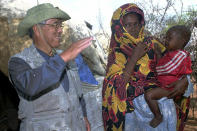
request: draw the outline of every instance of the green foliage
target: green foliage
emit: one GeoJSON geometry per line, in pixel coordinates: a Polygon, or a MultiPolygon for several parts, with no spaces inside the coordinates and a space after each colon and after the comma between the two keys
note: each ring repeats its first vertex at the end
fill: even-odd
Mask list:
{"type": "Polygon", "coordinates": [[[182,13],[184,14],[175,15],[171,17],[167,18],[166,23],[166,27],[162,32],[164,33],[165,32],[171,27],[175,25],[185,25],[191,27],[193,23],[194,18],[197,16],[197,9],[191,8],[190,8],[186,11],[182,13]]]}

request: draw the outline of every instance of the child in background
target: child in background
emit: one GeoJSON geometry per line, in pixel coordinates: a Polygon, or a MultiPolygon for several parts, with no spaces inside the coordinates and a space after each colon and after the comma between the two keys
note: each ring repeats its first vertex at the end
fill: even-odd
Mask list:
{"type": "Polygon", "coordinates": [[[162,121],[162,115],[159,108],[157,101],[163,97],[167,97],[172,89],[174,88],[169,86],[169,84],[181,79],[185,75],[191,74],[192,72],[191,65],[191,61],[189,53],[183,50],[189,41],[191,36],[191,32],[186,26],[182,25],[177,25],[172,27],[167,31],[166,36],[165,45],[167,49],[166,53],[162,58],[159,48],[155,47],[155,52],[157,55],[157,64],[156,69],[158,76],[158,80],[160,83],[160,88],[157,88],[149,90],[145,93],[145,98],[150,108],[154,115],[154,118],[150,121],[150,125],[154,128],[158,126],[162,121]]]}

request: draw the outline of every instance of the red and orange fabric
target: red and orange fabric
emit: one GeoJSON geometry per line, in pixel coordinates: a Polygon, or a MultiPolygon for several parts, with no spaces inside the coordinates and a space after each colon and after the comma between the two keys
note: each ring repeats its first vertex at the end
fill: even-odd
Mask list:
{"type": "Polygon", "coordinates": [[[144,91],[153,88],[157,87],[156,72],[155,73],[156,61],[156,56],[154,52],[154,44],[157,43],[161,48],[163,52],[166,48],[156,40],[150,37],[145,36],[144,31],[144,24],[145,26],[144,18],[144,14],[142,10],[138,6],[134,4],[125,4],[116,10],[113,14],[111,22],[111,28],[112,34],[110,43],[108,61],[106,73],[106,76],[104,80],[102,94],[103,101],[102,106],[102,111],[104,126],[105,130],[110,131],[123,130],[125,122],[125,114],[134,111],[132,100],[136,97],[144,93],[144,91]],[[129,57],[132,55],[132,50],[139,42],[143,42],[148,45],[148,52],[139,60],[138,60],[133,73],[128,83],[125,83],[124,79],[122,74],[129,57]],[[134,12],[142,16],[141,23],[142,27],[137,39],[132,36],[127,32],[123,26],[123,15],[134,12]]]}
{"type": "Polygon", "coordinates": [[[189,111],[190,105],[190,100],[191,98],[189,97],[179,96],[174,99],[174,100],[176,104],[174,105],[176,105],[177,119],[177,123],[176,130],[179,131],[184,131],[184,128],[186,124],[186,122],[188,118],[189,111]]]}

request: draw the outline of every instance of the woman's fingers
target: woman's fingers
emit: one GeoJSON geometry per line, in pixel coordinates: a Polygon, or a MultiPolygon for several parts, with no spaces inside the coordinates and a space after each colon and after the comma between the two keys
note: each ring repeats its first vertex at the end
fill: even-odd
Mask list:
{"type": "Polygon", "coordinates": [[[131,59],[138,60],[143,56],[145,55],[145,54],[148,50],[148,46],[146,44],[142,43],[138,43],[136,46],[136,48],[135,46],[132,52],[131,59]]]}
{"type": "Polygon", "coordinates": [[[143,49],[145,52],[148,48],[147,44],[145,44],[141,42],[142,43],[138,43],[136,47],[140,49],[143,49]]]}
{"type": "Polygon", "coordinates": [[[145,54],[148,50],[148,46],[146,44],[142,43],[138,43],[136,47],[134,48],[136,48],[136,52],[140,54],[138,54],[141,58],[144,54],[145,56],[145,54]]]}

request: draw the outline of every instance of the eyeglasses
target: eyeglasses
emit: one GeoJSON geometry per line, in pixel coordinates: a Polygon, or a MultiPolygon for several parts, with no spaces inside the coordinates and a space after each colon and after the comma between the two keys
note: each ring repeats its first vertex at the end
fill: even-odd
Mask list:
{"type": "Polygon", "coordinates": [[[56,29],[57,31],[60,27],[62,29],[64,27],[62,23],[63,22],[57,22],[59,23],[48,24],[42,23],[38,23],[41,25],[48,25],[56,29]]]}

